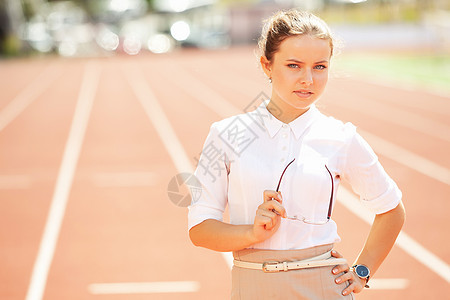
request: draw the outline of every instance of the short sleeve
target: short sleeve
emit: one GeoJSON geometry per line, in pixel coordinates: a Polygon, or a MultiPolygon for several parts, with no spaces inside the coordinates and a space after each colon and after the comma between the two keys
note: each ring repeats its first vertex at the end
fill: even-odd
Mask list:
{"type": "Polygon", "coordinates": [[[374,152],[367,142],[355,131],[347,148],[346,158],[344,166],[343,175],[344,179],[348,181],[352,187],[353,191],[358,194],[363,205],[376,214],[380,214],[393,209],[400,203],[402,196],[401,192],[394,181],[385,171],[374,152]]]}
{"type": "Polygon", "coordinates": [[[222,221],[224,212],[227,204],[228,179],[229,167],[229,159],[219,134],[218,122],[211,124],[210,131],[205,142],[194,174],[200,183],[201,191],[197,197],[193,197],[191,205],[188,208],[188,227],[189,231],[193,227],[208,219],[214,219],[222,221]]]}

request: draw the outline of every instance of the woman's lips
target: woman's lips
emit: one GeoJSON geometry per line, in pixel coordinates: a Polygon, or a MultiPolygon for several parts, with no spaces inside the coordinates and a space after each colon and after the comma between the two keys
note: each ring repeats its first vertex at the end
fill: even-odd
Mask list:
{"type": "Polygon", "coordinates": [[[305,90],[296,90],[298,91],[294,91],[294,92],[298,97],[303,98],[309,98],[313,93],[313,92],[305,90]]]}

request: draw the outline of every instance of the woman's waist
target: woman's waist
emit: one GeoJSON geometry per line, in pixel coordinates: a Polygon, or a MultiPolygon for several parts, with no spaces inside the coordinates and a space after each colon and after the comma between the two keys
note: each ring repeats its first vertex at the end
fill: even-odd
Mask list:
{"type": "Polygon", "coordinates": [[[317,256],[321,255],[333,249],[334,244],[324,244],[326,245],[321,245],[303,249],[283,250],[254,249],[245,249],[237,251],[233,251],[233,256],[235,260],[250,262],[262,263],[268,261],[298,261],[308,259],[317,256]]]}

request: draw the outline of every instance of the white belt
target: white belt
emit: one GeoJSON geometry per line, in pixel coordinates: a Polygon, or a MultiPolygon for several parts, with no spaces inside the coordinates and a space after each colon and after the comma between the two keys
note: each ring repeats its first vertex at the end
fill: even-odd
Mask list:
{"type": "Polygon", "coordinates": [[[233,262],[236,267],[251,269],[261,270],[268,273],[272,272],[276,272],[293,270],[307,268],[312,268],[325,266],[345,264],[347,263],[346,259],[342,258],[336,258],[331,256],[331,250],[325,253],[314,257],[299,261],[270,262],[258,263],[235,260],[233,262]]]}

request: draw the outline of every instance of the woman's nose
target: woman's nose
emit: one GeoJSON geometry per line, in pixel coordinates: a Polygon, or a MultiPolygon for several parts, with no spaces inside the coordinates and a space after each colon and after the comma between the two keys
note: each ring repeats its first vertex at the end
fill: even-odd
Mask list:
{"type": "Polygon", "coordinates": [[[310,85],[314,82],[313,81],[312,71],[308,69],[305,69],[300,79],[301,84],[306,85],[310,85]]]}

